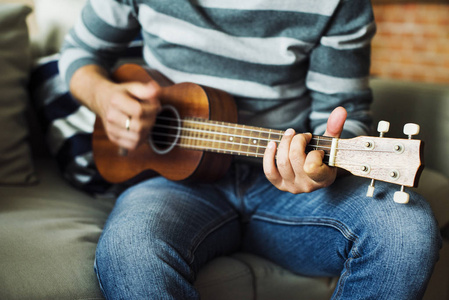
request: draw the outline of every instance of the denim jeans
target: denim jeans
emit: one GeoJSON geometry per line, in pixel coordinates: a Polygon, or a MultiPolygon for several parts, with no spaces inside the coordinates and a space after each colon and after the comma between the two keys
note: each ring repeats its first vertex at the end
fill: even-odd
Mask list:
{"type": "Polygon", "coordinates": [[[369,180],[350,176],[340,178],[331,186],[311,193],[295,195],[279,191],[268,182],[260,168],[243,165],[235,165],[225,178],[213,184],[174,182],[158,177],[148,180],[130,188],[120,196],[106,224],[97,248],[95,268],[103,292],[107,299],[199,299],[198,293],[193,286],[196,274],[204,264],[215,257],[241,250],[262,256],[296,273],[311,276],[340,276],[332,299],[418,299],[422,297],[436,261],[441,244],[438,227],[428,204],[422,197],[412,192],[409,205],[396,204],[393,200],[393,193],[399,188],[388,184],[377,182],[374,198],[365,197],[369,180]]]}

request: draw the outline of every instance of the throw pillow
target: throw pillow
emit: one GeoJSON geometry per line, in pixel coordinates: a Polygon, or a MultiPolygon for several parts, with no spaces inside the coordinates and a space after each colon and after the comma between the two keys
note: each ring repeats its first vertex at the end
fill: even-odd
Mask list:
{"type": "Polygon", "coordinates": [[[30,8],[21,4],[8,3],[10,4],[0,4],[0,109],[0,184],[31,184],[37,181],[33,165],[30,147],[27,139],[28,135],[28,126],[25,116],[25,112],[27,108],[28,96],[26,88],[30,66],[30,53],[28,31],[26,21],[27,15],[31,12],[30,8]]]}

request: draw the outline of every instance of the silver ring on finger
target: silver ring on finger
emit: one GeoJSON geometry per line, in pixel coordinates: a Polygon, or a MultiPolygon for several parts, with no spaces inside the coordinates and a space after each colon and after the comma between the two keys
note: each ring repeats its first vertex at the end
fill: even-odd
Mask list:
{"type": "Polygon", "coordinates": [[[131,117],[128,117],[126,120],[125,124],[125,128],[128,132],[130,129],[131,117]]]}

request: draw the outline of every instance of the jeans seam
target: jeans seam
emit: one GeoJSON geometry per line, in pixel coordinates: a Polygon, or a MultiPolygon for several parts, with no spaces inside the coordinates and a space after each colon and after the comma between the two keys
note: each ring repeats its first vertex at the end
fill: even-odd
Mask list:
{"type": "Polygon", "coordinates": [[[102,281],[100,276],[99,267],[97,263],[97,260],[95,256],[94,261],[94,270],[96,274],[97,279],[99,286],[100,289],[102,293],[105,298],[105,299],[109,299],[108,298],[103,287],[102,281]]]}
{"type": "Polygon", "coordinates": [[[210,234],[218,229],[224,225],[238,218],[238,216],[231,212],[225,215],[224,215],[220,222],[212,226],[207,230],[205,230],[194,239],[192,244],[195,246],[189,251],[189,257],[187,258],[189,266],[190,265],[192,265],[194,261],[195,255],[194,255],[197,249],[200,245],[210,234]]]}
{"type": "Polygon", "coordinates": [[[353,257],[351,257],[347,259],[345,263],[345,267],[346,271],[340,276],[339,282],[337,285],[335,293],[334,291],[335,296],[334,299],[338,299],[340,298],[343,291],[343,287],[346,280],[346,278],[348,278],[351,273],[350,266],[351,261],[352,263],[353,257]]]}

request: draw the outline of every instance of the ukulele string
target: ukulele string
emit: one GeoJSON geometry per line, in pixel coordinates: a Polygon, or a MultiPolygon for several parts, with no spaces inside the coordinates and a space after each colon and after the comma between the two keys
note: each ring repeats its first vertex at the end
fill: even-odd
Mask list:
{"type": "MultiPolygon", "coordinates": [[[[211,143],[207,147],[208,150],[212,151],[233,153],[242,154],[252,154],[257,156],[259,155],[264,156],[258,152],[261,150],[264,152],[268,145],[260,144],[261,143],[254,144],[232,141],[209,138],[194,137],[194,136],[182,134],[170,134],[157,132],[153,132],[153,136],[162,138],[169,137],[174,139],[178,138],[182,140],[205,142],[211,143]],[[219,146],[224,144],[226,145],[237,146],[239,150],[226,148],[215,147],[213,146],[218,143],[219,146]],[[242,147],[246,147],[247,151],[246,152],[241,150],[242,147]]],[[[194,149],[204,150],[205,146],[197,145],[193,145],[188,143],[182,142],[178,142],[177,146],[194,149]]],[[[321,150],[325,151],[325,156],[329,156],[331,155],[324,150],[330,151],[331,147],[321,146],[309,145],[306,146],[311,150],[321,150]]],[[[170,145],[173,143],[162,140],[153,140],[155,144],[164,145],[170,145]]],[[[184,128],[183,133],[194,132],[198,133],[202,131],[197,130],[193,130],[184,128]]],[[[216,136],[223,134],[209,131],[203,131],[203,133],[212,134],[216,136]]],[[[258,140],[268,142],[271,140],[258,140]]],[[[248,137],[240,136],[246,138],[248,137]]]]}
{"type": "MultiPolygon", "coordinates": [[[[207,147],[208,151],[218,152],[231,154],[235,154],[259,157],[259,158],[263,157],[264,153],[255,152],[249,151],[245,151],[233,149],[216,148],[212,147],[207,147]]],[[[194,145],[187,143],[178,142],[176,145],[183,148],[195,150],[204,150],[204,147],[200,145],[194,145]]],[[[264,150],[268,147],[264,146],[256,146],[247,144],[239,143],[235,143],[233,144],[240,147],[238,148],[244,147],[248,147],[247,150],[249,150],[249,147],[257,147],[257,152],[259,149],[264,150]]],[[[155,141],[155,144],[160,145],[165,145],[170,146],[172,143],[161,140],[159,141],[155,141]]],[[[212,143],[224,143],[224,141],[206,140],[212,143]]],[[[191,139],[191,136],[179,136],[182,138],[186,138],[191,139]]],[[[325,156],[328,157],[331,155],[325,152],[325,156]]]]}
{"type": "MultiPolygon", "coordinates": [[[[267,147],[259,144],[261,142],[265,142],[276,141],[276,139],[272,139],[256,137],[227,133],[226,132],[214,131],[213,129],[217,128],[236,129],[235,127],[229,125],[217,123],[207,120],[198,120],[200,121],[183,119],[183,123],[189,123],[197,125],[207,125],[211,127],[211,130],[200,129],[178,126],[155,124],[153,128],[158,128],[171,129],[187,133],[198,134],[214,135],[215,137],[220,136],[225,136],[231,138],[235,138],[246,139],[256,141],[256,145],[243,143],[238,143],[231,140],[220,140],[209,138],[204,138],[187,135],[178,137],[194,140],[215,143],[222,143],[247,147],[255,147],[264,149],[267,147]]],[[[312,136],[311,142],[317,142],[317,145],[308,143],[307,147],[315,149],[312,150],[317,150],[330,151],[332,147],[325,145],[319,145],[320,142],[331,142],[333,138],[321,136],[312,136]]],[[[243,130],[251,132],[257,132],[274,135],[278,135],[279,140],[282,136],[283,132],[279,130],[279,133],[270,133],[269,131],[255,130],[248,128],[239,128],[243,134],[243,130]]],[[[378,152],[393,153],[393,151],[371,150],[373,149],[349,149],[338,147],[335,150],[361,151],[378,152]]],[[[158,135],[162,137],[169,137],[176,138],[177,134],[170,134],[153,132],[153,135],[158,135]]],[[[169,121],[178,121],[178,119],[165,117],[158,117],[158,119],[163,119],[169,121]]]]}
{"type": "MultiPolygon", "coordinates": [[[[246,131],[258,133],[262,134],[263,133],[271,135],[279,135],[281,138],[285,131],[257,128],[259,127],[248,126],[244,127],[244,125],[233,124],[224,122],[220,123],[219,121],[213,121],[205,119],[189,119],[187,118],[182,120],[185,123],[195,124],[200,126],[204,125],[208,125],[212,127],[246,131]]],[[[331,142],[333,138],[332,137],[318,136],[320,137],[313,136],[312,139],[318,139],[321,141],[327,141],[331,142]]],[[[168,121],[175,122],[179,121],[178,119],[166,117],[159,116],[156,118],[168,121]]],[[[234,136],[232,134],[226,133],[222,133],[227,135],[234,136]]],[[[183,127],[177,127],[172,129],[178,129],[183,127]]],[[[270,141],[273,139],[268,139],[266,140],[270,141]]]]}
{"type": "MultiPolygon", "coordinates": [[[[234,131],[241,130],[241,134],[243,134],[243,131],[254,133],[273,135],[278,135],[279,141],[284,133],[283,131],[273,132],[270,130],[263,130],[256,127],[249,127],[245,128],[232,125],[221,124],[213,121],[206,120],[202,120],[196,121],[197,120],[184,119],[183,122],[197,125],[201,126],[206,125],[214,129],[218,128],[233,129],[234,131]]],[[[198,133],[210,133],[219,134],[225,136],[240,138],[244,138],[253,139],[261,141],[267,141],[267,142],[276,140],[276,138],[270,138],[252,137],[243,135],[233,134],[228,132],[224,132],[209,130],[190,128],[179,126],[163,125],[156,123],[154,128],[160,128],[178,130],[183,129],[197,132],[198,133]]],[[[329,137],[319,136],[312,136],[311,141],[326,142],[331,142],[333,138],[329,137]]],[[[179,120],[174,118],[162,117],[156,118],[174,122],[179,120]]],[[[319,147],[324,147],[320,145],[319,147]]]]}
{"type": "MultiPolygon", "coordinates": [[[[192,128],[181,127],[181,131],[188,135],[181,135],[170,133],[154,132],[151,134],[161,137],[182,138],[204,142],[217,143],[236,145],[248,147],[266,148],[266,146],[260,144],[260,142],[266,142],[267,144],[271,141],[276,141],[273,139],[269,139],[250,137],[242,135],[231,135],[233,134],[219,132],[196,129],[192,128]],[[192,136],[192,133],[195,134],[211,135],[215,138],[210,138],[198,137],[192,136]],[[248,143],[241,142],[237,142],[233,139],[239,139],[248,139],[248,143]],[[224,137],[224,136],[232,138],[226,140],[220,139],[217,137],[224,137]],[[250,143],[252,140],[253,144],[250,143]]],[[[320,148],[320,150],[330,150],[331,147],[323,145],[318,145],[308,144],[307,147],[320,148]]],[[[177,130],[180,128],[178,127],[163,125],[154,125],[158,128],[171,129],[177,130]]],[[[320,139],[314,139],[318,141],[320,139]]]]}

